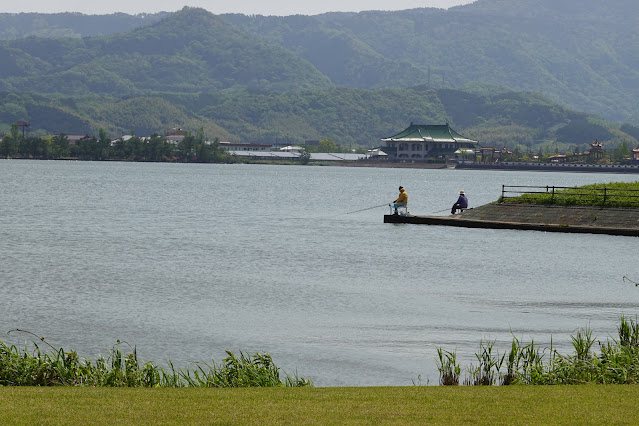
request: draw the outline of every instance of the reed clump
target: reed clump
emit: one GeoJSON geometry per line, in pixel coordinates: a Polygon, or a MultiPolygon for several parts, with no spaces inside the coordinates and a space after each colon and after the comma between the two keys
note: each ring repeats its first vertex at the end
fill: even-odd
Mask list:
{"type": "Polygon", "coordinates": [[[175,369],[170,360],[168,369],[163,368],[152,362],[144,362],[139,360],[135,349],[128,353],[122,352],[119,341],[112,349],[108,357],[101,357],[94,361],[79,357],[77,352],[54,348],[50,351],[44,353],[35,341],[33,350],[20,349],[14,345],[10,346],[0,340],[0,386],[82,386],[105,387],[166,387],[170,388],[193,387],[213,387],[226,388],[249,387],[296,387],[313,386],[312,380],[281,373],[268,353],[259,353],[248,355],[241,352],[237,355],[226,350],[227,357],[220,363],[197,363],[193,369],[175,369]]]}
{"type": "MultiPolygon", "coordinates": [[[[589,384],[639,384],[639,324],[634,320],[622,316],[618,328],[618,338],[610,338],[603,343],[597,341],[590,328],[581,329],[571,338],[574,353],[567,355],[560,354],[551,346],[542,351],[540,347],[532,341],[524,346],[515,336],[509,351],[500,356],[494,348],[495,341],[481,341],[480,352],[475,354],[479,365],[470,365],[466,370],[467,375],[464,384],[469,385],[566,385],[589,384]],[[599,351],[592,350],[596,342],[599,346],[599,351]]],[[[438,367],[440,374],[440,385],[454,385],[459,383],[450,380],[451,372],[460,370],[455,357],[445,357],[448,352],[438,349],[439,358],[438,367]]]]}
{"type": "Polygon", "coordinates": [[[438,348],[437,350],[439,359],[437,362],[437,366],[440,373],[440,385],[453,386],[459,385],[459,381],[461,370],[461,368],[457,362],[456,355],[456,351],[450,352],[438,348]]]}

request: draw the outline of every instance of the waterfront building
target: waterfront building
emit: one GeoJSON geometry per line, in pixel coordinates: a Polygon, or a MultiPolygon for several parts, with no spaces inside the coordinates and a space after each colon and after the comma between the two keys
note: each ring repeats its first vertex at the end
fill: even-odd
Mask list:
{"type": "Polygon", "coordinates": [[[451,128],[447,122],[445,125],[424,125],[411,123],[409,127],[394,135],[380,140],[385,144],[380,148],[388,154],[391,159],[406,160],[424,160],[430,158],[454,158],[456,150],[463,149],[474,149],[478,142],[463,136],[451,128]]]}

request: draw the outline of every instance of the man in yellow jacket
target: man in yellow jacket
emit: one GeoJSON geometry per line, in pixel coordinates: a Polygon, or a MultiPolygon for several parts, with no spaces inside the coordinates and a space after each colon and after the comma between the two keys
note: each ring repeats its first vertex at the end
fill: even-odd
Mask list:
{"type": "Polygon", "coordinates": [[[406,207],[407,205],[408,197],[406,192],[403,186],[399,186],[399,190],[400,192],[398,197],[390,206],[395,209],[394,210],[394,214],[397,215],[398,213],[398,208],[401,207],[406,207]]]}

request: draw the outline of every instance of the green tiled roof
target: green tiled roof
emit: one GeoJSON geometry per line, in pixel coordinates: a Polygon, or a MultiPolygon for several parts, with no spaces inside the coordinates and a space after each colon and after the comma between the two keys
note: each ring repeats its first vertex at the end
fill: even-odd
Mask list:
{"type": "Polygon", "coordinates": [[[415,141],[438,142],[454,142],[477,143],[477,141],[464,137],[451,128],[448,124],[442,125],[417,125],[412,123],[409,127],[396,135],[381,139],[381,141],[402,141],[411,142],[415,141]]]}

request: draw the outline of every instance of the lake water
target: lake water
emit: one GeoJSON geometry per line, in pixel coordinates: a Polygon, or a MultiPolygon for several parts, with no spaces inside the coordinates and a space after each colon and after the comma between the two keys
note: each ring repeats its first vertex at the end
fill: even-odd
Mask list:
{"type": "Polygon", "coordinates": [[[400,183],[406,188],[412,214],[429,214],[450,208],[462,188],[474,207],[498,199],[502,185],[569,185],[639,180],[639,176],[574,173],[355,168],[298,166],[163,164],[0,160],[0,330],[4,342],[23,345],[29,335],[5,332],[17,328],[33,331],[55,346],[75,350],[89,359],[108,352],[118,339],[137,347],[140,358],[162,364],[170,359],[178,368],[199,361],[221,361],[226,351],[269,352],[282,370],[313,379],[317,386],[410,385],[414,382],[437,384],[436,349],[456,350],[463,366],[473,361],[481,339],[494,339],[500,352],[507,350],[514,334],[524,342],[552,343],[564,353],[570,352],[570,334],[589,325],[601,341],[614,334],[621,314],[636,317],[639,306],[639,290],[622,276],[639,281],[639,240],[629,237],[383,224],[388,206],[353,212],[393,201],[400,183]]]}

